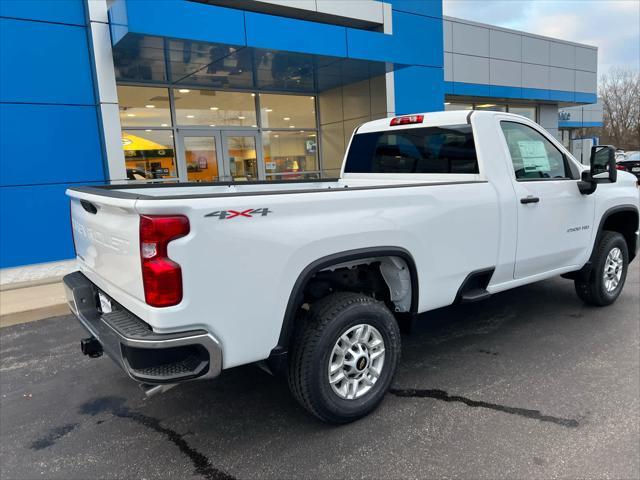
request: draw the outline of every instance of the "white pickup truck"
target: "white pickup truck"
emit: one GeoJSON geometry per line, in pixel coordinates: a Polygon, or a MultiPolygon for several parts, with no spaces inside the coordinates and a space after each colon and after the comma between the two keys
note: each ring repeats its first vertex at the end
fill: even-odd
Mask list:
{"type": "Polygon", "coordinates": [[[381,401],[392,380],[400,355],[400,327],[409,324],[417,314],[459,302],[474,302],[505,290],[558,275],[573,279],[580,299],[600,307],[614,302],[623,288],[628,266],[638,250],[639,206],[638,179],[629,173],[616,171],[613,147],[593,147],[590,170],[577,162],[562,144],[532,120],[503,112],[453,112],[417,114],[368,122],[355,129],[338,180],[282,182],[139,184],[70,188],[72,225],[79,270],[65,277],[70,307],[91,336],[81,341],[84,354],[99,357],[103,351],[151,393],[181,382],[216,377],[225,369],[253,362],[287,373],[292,393],[306,409],[327,423],[350,422],[371,412],[381,401]]]}

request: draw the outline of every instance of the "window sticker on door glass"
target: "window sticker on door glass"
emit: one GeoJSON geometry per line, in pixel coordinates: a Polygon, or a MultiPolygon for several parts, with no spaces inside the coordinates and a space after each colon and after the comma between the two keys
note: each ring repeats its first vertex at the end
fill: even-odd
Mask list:
{"type": "Polygon", "coordinates": [[[523,164],[524,172],[542,172],[550,170],[550,165],[544,142],[533,140],[529,140],[525,141],[523,140],[518,142],[519,149],[523,164]]]}

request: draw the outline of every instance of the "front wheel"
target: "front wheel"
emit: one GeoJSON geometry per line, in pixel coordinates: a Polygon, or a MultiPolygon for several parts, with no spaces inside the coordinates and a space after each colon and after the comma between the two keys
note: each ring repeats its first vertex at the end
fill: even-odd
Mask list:
{"type": "Polygon", "coordinates": [[[585,302],[592,305],[603,306],[612,304],[620,295],[626,279],[628,264],[628,250],[625,238],[618,232],[604,231],[592,257],[592,270],[587,280],[576,278],[575,283],[576,294],[585,302]]]}
{"type": "Polygon", "coordinates": [[[339,292],[320,300],[311,307],[309,316],[299,325],[290,351],[288,380],[291,391],[301,405],[318,418],[329,423],[346,423],[359,419],[374,410],[383,399],[395,372],[400,354],[400,332],[395,318],[384,304],[362,294],[339,292]]]}

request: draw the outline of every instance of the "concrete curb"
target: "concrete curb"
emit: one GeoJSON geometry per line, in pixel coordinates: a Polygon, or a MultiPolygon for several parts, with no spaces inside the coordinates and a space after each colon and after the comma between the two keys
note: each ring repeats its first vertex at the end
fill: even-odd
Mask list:
{"type": "Polygon", "coordinates": [[[66,300],[63,284],[60,282],[56,282],[16,289],[0,291],[0,327],[29,322],[55,316],[64,315],[70,313],[66,300]]]}
{"type": "Polygon", "coordinates": [[[0,328],[46,319],[47,318],[61,316],[71,314],[67,303],[63,304],[47,307],[21,312],[4,315],[0,315],[0,328]]]}
{"type": "Polygon", "coordinates": [[[40,279],[26,281],[13,283],[3,284],[0,285],[0,292],[4,292],[14,290],[52,284],[58,283],[62,281],[63,276],[59,276],[55,277],[52,277],[40,279]]]}

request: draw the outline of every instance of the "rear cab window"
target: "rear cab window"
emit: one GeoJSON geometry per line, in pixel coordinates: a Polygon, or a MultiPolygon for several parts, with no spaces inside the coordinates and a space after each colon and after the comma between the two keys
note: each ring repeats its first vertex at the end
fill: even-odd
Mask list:
{"type": "Polygon", "coordinates": [[[471,124],[411,128],[354,134],[347,156],[344,173],[422,174],[475,174],[479,173],[475,144],[471,124]]]}

